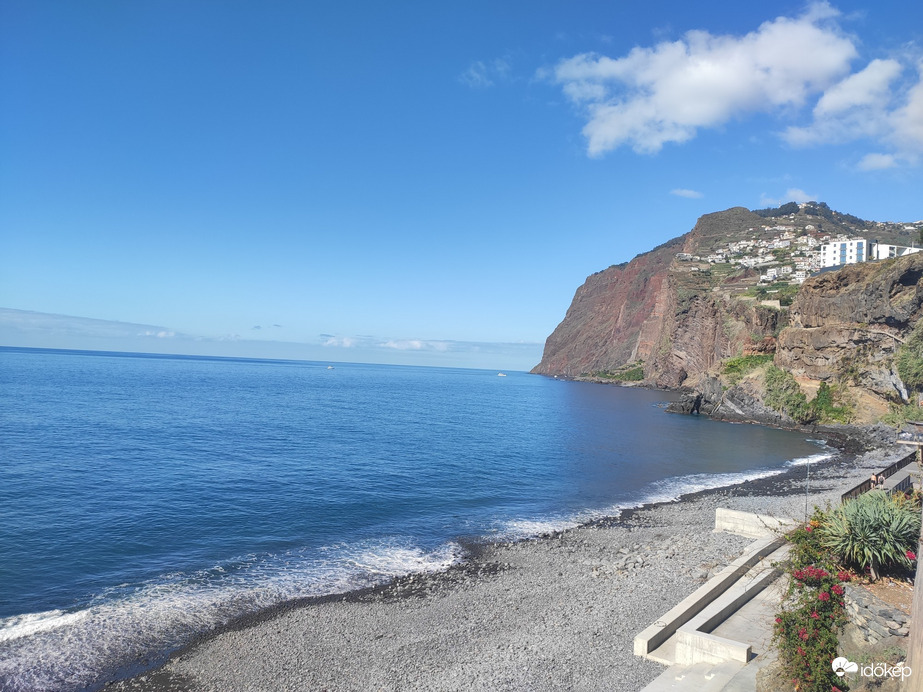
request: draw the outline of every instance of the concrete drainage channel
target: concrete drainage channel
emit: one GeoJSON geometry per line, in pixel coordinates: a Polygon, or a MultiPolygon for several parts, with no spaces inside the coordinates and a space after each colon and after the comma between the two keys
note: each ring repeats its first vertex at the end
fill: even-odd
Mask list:
{"type": "Polygon", "coordinates": [[[777,589],[768,589],[782,572],[775,566],[787,559],[789,547],[782,533],[794,525],[794,521],[723,509],[716,511],[716,529],[758,539],[728,566],[635,637],[633,653],[671,667],[646,688],[646,692],[681,689],[726,691],[752,689],[759,663],[747,664],[768,647],[772,632],[773,615],[781,597],[777,589]]]}

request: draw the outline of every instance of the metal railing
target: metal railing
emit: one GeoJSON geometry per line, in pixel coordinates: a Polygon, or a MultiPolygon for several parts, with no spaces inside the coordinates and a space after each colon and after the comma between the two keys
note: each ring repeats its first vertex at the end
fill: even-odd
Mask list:
{"type": "MultiPolygon", "coordinates": [[[[877,475],[887,478],[893,475],[910,463],[915,461],[918,452],[914,451],[906,456],[879,472],[877,475]]],[[[853,499],[866,492],[872,489],[872,479],[868,479],[856,486],[841,496],[841,502],[853,499]]]]}

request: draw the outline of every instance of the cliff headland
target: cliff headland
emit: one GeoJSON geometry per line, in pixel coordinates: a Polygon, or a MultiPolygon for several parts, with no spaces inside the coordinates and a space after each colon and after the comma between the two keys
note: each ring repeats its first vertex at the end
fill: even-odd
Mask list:
{"type": "MultiPolygon", "coordinates": [[[[923,223],[877,223],[837,212],[821,203],[789,204],[776,209],[752,211],[739,207],[701,217],[691,231],[629,261],[591,275],[577,291],[563,321],[547,339],[542,359],[532,372],[547,375],[687,390],[691,394],[676,410],[697,410],[725,420],[766,423],[785,427],[834,425],[843,433],[850,426],[871,426],[883,420],[893,425],[917,416],[916,384],[905,382],[898,364],[923,338],[914,331],[923,310],[923,253],[918,253],[923,223]],[[843,263],[820,271],[832,246],[845,253],[850,240],[865,260],[889,247],[894,258],[843,263]]],[[[890,435],[879,425],[880,443],[890,435]]]]}

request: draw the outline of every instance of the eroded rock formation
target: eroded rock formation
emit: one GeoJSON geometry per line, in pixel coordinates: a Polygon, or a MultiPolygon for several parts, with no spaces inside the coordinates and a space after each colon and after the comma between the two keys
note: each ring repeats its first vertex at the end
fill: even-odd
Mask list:
{"type": "Polygon", "coordinates": [[[868,422],[888,411],[888,405],[908,399],[893,362],[895,353],[923,312],[923,252],[894,260],[851,265],[811,277],[803,284],[789,309],[748,297],[742,283],[753,285],[755,277],[735,269],[724,276],[705,262],[690,262],[687,255],[703,255],[732,239],[766,237],[765,220],[743,208],[703,216],[690,232],[628,262],[590,276],[578,290],[563,321],[548,338],[541,363],[534,368],[535,373],[574,377],[613,372],[632,364],[643,365],[645,385],[690,389],[694,394],[681,408],[690,410],[697,400],[703,412],[730,420],[745,420],[784,424],[792,422],[765,406],[760,377],[728,383],[721,370],[729,358],[758,354],[774,355],[774,364],[792,373],[810,397],[822,381],[836,386],[859,401],[857,422],[868,422]]]}

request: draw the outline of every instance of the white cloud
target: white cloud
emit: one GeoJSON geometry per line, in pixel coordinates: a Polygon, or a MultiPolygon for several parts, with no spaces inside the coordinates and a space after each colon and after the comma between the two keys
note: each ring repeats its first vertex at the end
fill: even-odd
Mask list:
{"type": "Polygon", "coordinates": [[[904,103],[893,112],[891,119],[894,128],[892,136],[894,146],[909,157],[915,158],[923,153],[923,60],[916,65],[917,73],[917,82],[908,89],[904,103]]]}
{"type": "Polygon", "coordinates": [[[372,336],[340,337],[324,333],[316,343],[305,343],[244,339],[237,335],[210,337],[173,332],[158,326],[25,311],[0,307],[0,343],[10,347],[80,349],[90,350],[234,357],[361,362],[518,370],[528,370],[541,359],[543,343],[494,343],[412,339],[390,341],[394,346],[403,343],[419,343],[420,349],[384,348],[381,339],[372,336]],[[342,346],[343,351],[324,347],[342,346]],[[150,338],[171,335],[175,338],[150,338]]]}
{"type": "Polygon", "coordinates": [[[871,153],[863,157],[856,167],[860,170],[865,171],[882,170],[896,167],[900,164],[895,156],[891,154],[871,153]]]}
{"type": "Polygon", "coordinates": [[[898,60],[874,60],[863,70],[846,78],[827,91],[814,108],[812,123],[803,127],[790,127],[781,135],[789,144],[801,147],[866,140],[892,150],[888,153],[871,153],[862,158],[857,166],[861,171],[878,170],[916,163],[923,152],[923,76],[923,64],[917,65],[917,81],[900,79],[906,70],[898,60]]]}
{"type": "Polygon", "coordinates": [[[685,198],[694,199],[699,199],[703,197],[703,193],[694,190],[678,188],[671,190],[670,194],[681,197],[685,198]]]}
{"type": "Polygon", "coordinates": [[[459,81],[472,88],[485,88],[493,86],[499,81],[504,81],[510,78],[511,66],[507,60],[499,58],[487,63],[480,61],[473,62],[459,77],[459,81]]]}
{"type": "Polygon", "coordinates": [[[746,114],[798,107],[848,74],[850,63],[858,53],[853,43],[831,20],[839,14],[826,2],[812,4],[802,16],[796,18],[780,17],[761,25],[757,30],[743,36],[715,36],[705,31],[690,31],[677,41],[660,43],[652,48],[637,47],[619,59],[585,53],[559,62],[553,76],[568,97],[587,112],[588,121],[583,130],[589,154],[594,157],[627,144],[640,153],[655,153],[668,143],[680,143],[693,138],[701,127],[715,127],[746,114]]]}
{"type": "Polygon", "coordinates": [[[355,349],[382,349],[398,351],[413,351],[446,352],[453,350],[453,345],[462,343],[439,340],[432,340],[409,338],[411,339],[383,339],[368,335],[364,336],[336,336],[328,334],[323,334],[321,343],[324,347],[355,349]]]}
{"type": "Polygon", "coordinates": [[[768,207],[778,206],[790,202],[803,203],[818,200],[818,195],[810,194],[799,188],[788,188],[782,197],[777,198],[762,194],[760,202],[761,206],[768,207]]]}
{"type": "Polygon", "coordinates": [[[718,128],[733,120],[761,113],[794,120],[808,114],[810,121],[784,127],[779,134],[786,144],[797,147],[864,142],[883,152],[862,157],[857,167],[865,171],[918,163],[923,157],[923,62],[916,63],[914,72],[908,68],[920,56],[909,57],[911,50],[887,59],[875,59],[854,71],[852,64],[858,56],[858,40],[840,29],[841,13],[827,2],[814,2],[798,17],[777,17],[745,35],[715,35],[703,30],[687,32],[681,39],[633,49],[619,58],[586,52],[561,61],[551,69],[538,70],[536,77],[555,82],[587,118],[583,130],[589,156],[598,156],[626,145],[638,153],[655,154],[667,143],[679,144],[693,139],[702,128],[718,128]]]}
{"type": "Polygon", "coordinates": [[[873,106],[887,100],[892,82],[902,72],[902,66],[896,60],[874,60],[865,69],[846,78],[827,90],[820,99],[814,109],[815,115],[822,116],[836,114],[861,106],[873,106]]]}
{"type": "Polygon", "coordinates": [[[330,347],[352,348],[357,344],[357,340],[351,337],[341,337],[329,336],[323,341],[323,346],[330,347]]]}
{"type": "Polygon", "coordinates": [[[819,100],[813,110],[813,121],[809,126],[787,128],[782,134],[783,139],[791,145],[801,147],[830,143],[842,143],[864,138],[877,139],[889,137],[893,127],[891,120],[892,83],[897,79],[903,70],[901,64],[894,60],[874,60],[861,71],[850,75],[827,90],[819,100]]]}
{"type": "Polygon", "coordinates": [[[416,339],[406,339],[402,340],[388,340],[378,345],[384,348],[399,350],[427,350],[443,352],[450,350],[451,344],[445,341],[428,341],[416,339]]]}

